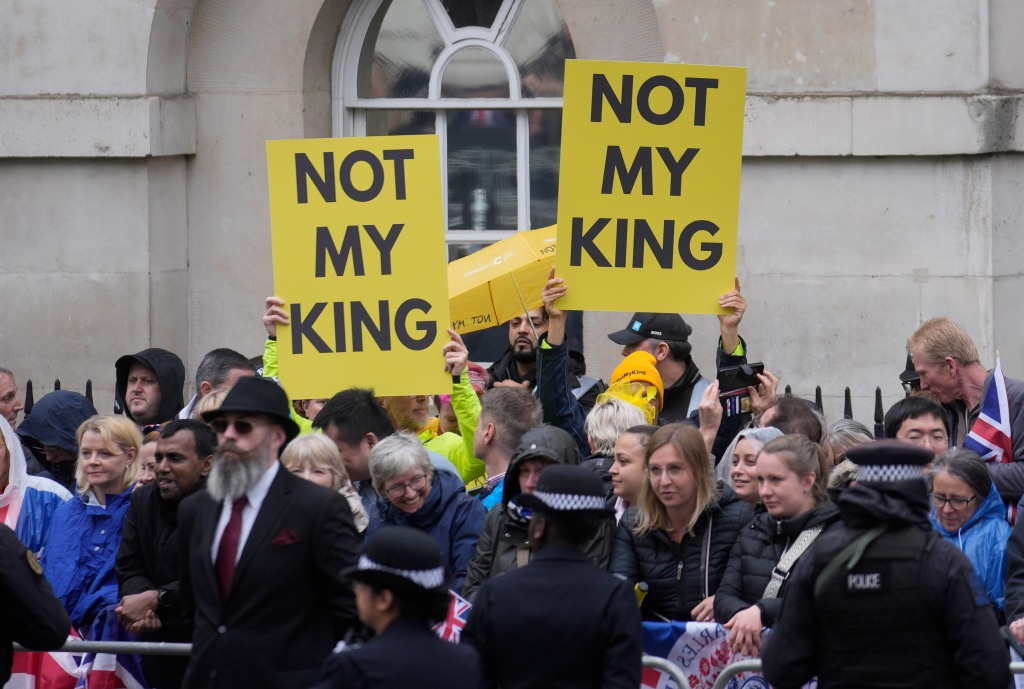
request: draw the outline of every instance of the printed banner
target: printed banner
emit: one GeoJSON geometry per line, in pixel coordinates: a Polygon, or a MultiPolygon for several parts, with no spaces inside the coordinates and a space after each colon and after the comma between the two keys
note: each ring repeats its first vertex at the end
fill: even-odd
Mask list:
{"type": "Polygon", "coordinates": [[[285,302],[291,325],[278,327],[279,379],[292,399],[326,398],[348,387],[373,388],[378,395],[428,394],[450,392],[452,378],[444,372],[442,350],[449,322],[447,267],[438,136],[431,135],[267,141],[275,292],[285,302]]]}
{"type": "Polygon", "coordinates": [[[746,74],[745,68],[650,63],[570,60],[566,62],[559,190],[557,272],[571,287],[560,308],[624,311],[723,313],[717,298],[734,288],[746,74]]]}
{"type": "MultiPolygon", "coordinates": [[[[733,651],[728,643],[729,632],[717,623],[675,622],[644,622],[644,653],[665,658],[682,668],[691,689],[711,689],[722,670],[729,665],[742,660],[750,660],[751,657],[733,651]]],[[[644,667],[641,689],[679,689],[667,674],[660,670],[644,667]]],[[[759,673],[745,672],[732,677],[727,685],[728,689],[769,689],[769,685],[759,673]]],[[[817,689],[817,680],[811,680],[803,689],[817,689]]],[[[766,629],[765,636],[771,631],[766,629]]]]}

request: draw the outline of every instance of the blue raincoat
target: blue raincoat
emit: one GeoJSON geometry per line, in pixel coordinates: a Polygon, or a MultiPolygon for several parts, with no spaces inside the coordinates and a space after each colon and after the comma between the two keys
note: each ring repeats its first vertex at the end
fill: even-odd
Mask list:
{"type": "Polygon", "coordinates": [[[1012,529],[1006,520],[1005,506],[993,482],[987,497],[967,522],[956,532],[950,532],[943,528],[937,518],[934,505],[931,510],[930,519],[936,530],[955,545],[967,556],[985,587],[990,599],[1000,610],[1004,610],[1004,585],[1007,567],[1006,545],[1012,529]]]}

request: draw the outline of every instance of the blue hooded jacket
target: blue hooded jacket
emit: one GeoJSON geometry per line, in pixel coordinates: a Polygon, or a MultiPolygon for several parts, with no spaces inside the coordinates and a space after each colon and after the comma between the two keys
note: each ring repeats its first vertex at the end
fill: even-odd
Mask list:
{"type": "Polygon", "coordinates": [[[937,532],[954,544],[967,556],[984,585],[990,599],[1000,610],[1004,610],[1004,585],[1007,567],[1006,545],[1012,529],[1006,520],[1005,506],[993,482],[987,497],[965,524],[956,532],[950,532],[943,528],[937,518],[935,506],[931,508],[930,519],[937,532]]]}
{"type": "Polygon", "coordinates": [[[431,535],[441,548],[448,570],[452,578],[451,588],[459,593],[467,573],[469,563],[474,554],[487,511],[480,502],[467,493],[464,484],[459,476],[448,472],[435,470],[431,489],[422,507],[413,513],[406,513],[393,506],[391,502],[383,498],[378,498],[378,518],[372,519],[367,532],[367,538],[371,538],[374,532],[387,525],[405,525],[424,531],[431,535]]]}
{"type": "Polygon", "coordinates": [[[106,506],[98,504],[90,491],[84,496],[76,496],[58,508],[54,516],[41,563],[55,595],[61,600],[69,614],[73,625],[77,628],[90,625],[101,608],[117,603],[120,599],[114,564],[120,543],[123,523],[131,502],[131,489],[119,494],[106,494],[106,506]]]}
{"type": "MultiPolygon", "coordinates": [[[[78,428],[84,421],[97,414],[95,407],[86,397],[73,391],[55,390],[43,396],[34,406],[31,412],[17,429],[17,433],[22,437],[43,445],[62,448],[77,457],[78,449],[76,434],[78,428]]],[[[55,463],[48,461],[43,453],[39,453],[38,462],[47,471],[42,475],[55,481],[71,492],[76,491],[75,468],[77,460],[55,463]]]]}

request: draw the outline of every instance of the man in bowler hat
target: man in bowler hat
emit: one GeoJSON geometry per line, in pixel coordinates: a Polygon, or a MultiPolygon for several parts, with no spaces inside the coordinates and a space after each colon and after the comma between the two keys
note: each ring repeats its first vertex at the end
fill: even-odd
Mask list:
{"type": "Polygon", "coordinates": [[[601,479],[593,472],[578,465],[553,465],[541,473],[534,493],[519,497],[521,506],[532,511],[528,533],[534,556],[529,565],[484,582],[476,597],[462,639],[478,648],[483,664],[485,686],[507,689],[555,686],[565,689],[636,689],[641,681],[642,624],[635,596],[627,584],[593,565],[582,550],[596,532],[600,518],[608,515],[601,479]]]}
{"type": "Polygon", "coordinates": [[[357,621],[351,585],[345,573],[357,563],[360,542],[346,498],[283,470],[278,458],[282,447],[298,434],[298,427],[289,417],[290,406],[284,389],[269,379],[249,377],[241,379],[230,391],[219,409],[203,415],[217,434],[218,443],[206,490],[184,499],[179,509],[179,556],[182,561],[180,593],[185,614],[194,620],[193,649],[183,688],[288,689],[311,685],[324,658],[357,621]]]}

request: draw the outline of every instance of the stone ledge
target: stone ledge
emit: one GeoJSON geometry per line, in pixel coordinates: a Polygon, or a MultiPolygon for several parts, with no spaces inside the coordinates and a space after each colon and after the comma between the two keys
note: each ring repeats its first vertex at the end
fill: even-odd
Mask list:
{"type": "Polygon", "coordinates": [[[748,93],[743,151],[745,156],[909,156],[966,155],[1024,151],[1024,122],[1020,116],[1024,95],[939,94],[878,96],[872,95],[819,95],[792,97],[748,93]]]}
{"type": "Polygon", "coordinates": [[[0,158],[134,158],[191,155],[196,152],[195,102],[191,96],[165,97],[152,96],[106,97],[56,96],[30,98],[14,97],[0,98],[0,158]]]}

